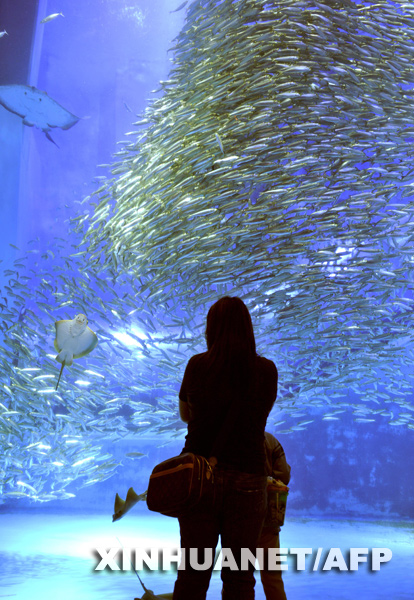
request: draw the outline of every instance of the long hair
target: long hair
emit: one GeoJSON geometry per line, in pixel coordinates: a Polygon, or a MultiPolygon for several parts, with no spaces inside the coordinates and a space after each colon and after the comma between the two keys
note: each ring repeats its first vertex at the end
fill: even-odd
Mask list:
{"type": "Polygon", "coordinates": [[[224,296],[212,305],[208,311],[206,329],[205,333],[207,345],[208,367],[220,376],[225,370],[236,387],[250,385],[256,354],[256,346],[252,322],[248,309],[242,300],[237,297],[224,296]]]}

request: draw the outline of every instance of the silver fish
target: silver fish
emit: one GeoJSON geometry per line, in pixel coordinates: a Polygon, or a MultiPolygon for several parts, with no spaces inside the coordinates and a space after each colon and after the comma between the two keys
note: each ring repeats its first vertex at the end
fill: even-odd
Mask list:
{"type": "Polygon", "coordinates": [[[103,437],[113,442],[133,432],[160,436],[160,444],[184,435],[184,426],[178,419],[175,397],[189,355],[205,350],[202,317],[220,294],[240,295],[251,311],[259,352],[275,360],[281,374],[277,407],[269,422],[291,436],[322,419],[336,428],[348,412],[363,427],[377,420],[387,427],[411,429],[413,341],[411,283],[414,251],[412,139],[414,135],[411,84],[414,78],[412,51],[414,10],[410,3],[398,6],[379,0],[374,8],[345,1],[306,0],[217,2],[204,0],[187,5],[185,25],[175,42],[172,73],[160,86],[162,92],[138,119],[136,137],[129,135],[110,168],[113,178],[103,181],[70,223],[70,232],[80,243],[70,248],[62,239],[46,250],[39,239],[5,277],[7,288],[1,288],[0,341],[0,468],[8,473],[3,489],[6,498],[34,498],[34,491],[15,482],[31,484],[40,499],[65,498],[65,485],[88,486],[111,477],[120,463],[100,448],[103,437]],[[75,312],[91,314],[101,344],[70,371],[65,393],[59,394],[48,386],[54,371],[54,356],[45,354],[43,339],[53,336],[53,321],[70,319],[75,312]],[[105,378],[100,386],[83,386],[81,382],[96,381],[96,372],[105,378]],[[128,381],[128,394],[119,386],[128,381]]]}
{"type": "Polygon", "coordinates": [[[41,24],[49,22],[55,19],[59,16],[64,16],[63,13],[59,12],[60,13],[54,13],[47,16],[39,22],[41,23],[41,24]]]}

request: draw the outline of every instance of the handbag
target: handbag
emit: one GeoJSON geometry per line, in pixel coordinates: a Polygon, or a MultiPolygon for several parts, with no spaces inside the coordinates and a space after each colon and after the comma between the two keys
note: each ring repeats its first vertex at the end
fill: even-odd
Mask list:
{"type": "Polygon", "coordinates": [[[192,508],[199,502],[202,496],[212,488],[214,478],[213,473],[213,468],[207,459],[193,453],[184,453],[160,463],[154,468],[150,477],[147,495],[147,505],[150,510],[172,517],[179,517],[192,508]]]}
{"type": "Polygon", "coordinates": [[[230,407],[225,420],[219,432],[212,449],[212,455],[208,460],[202,456],[191,453],[184,453],[164,461],[155,466],[150,477],[146,500],[149,510],[173,517],[183,516],[195,506],[203,496],[213,489],[214,481],[213,469],[217,463],[217,456],[223,448],[225,441],[225,436],[228,436],[230,423],[234,422],[235,413],[238,408],[235,399],[230,407]]]}

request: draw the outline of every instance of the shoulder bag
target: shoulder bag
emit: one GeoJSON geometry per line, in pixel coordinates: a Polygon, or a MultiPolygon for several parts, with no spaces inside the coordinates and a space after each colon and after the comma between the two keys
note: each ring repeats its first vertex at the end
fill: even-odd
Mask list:
{"type": "Polygon", "coordinates": [[[202,456],[191,453],[183,453],[160,463],[154,468],[150,477],[146,500],[148,508],[152,511],[158,512],[167,516],[176,517],[182,516],[192,509],[208,491],[213,489],[214,481],[214,467],[217,463],[217,458],[225,443],[230,430],[230,425],[233,426],[238,404],[236,398],[230,407],[225,420],[219,432],[212,449],[212,455],[208,460],[202,456]]]}

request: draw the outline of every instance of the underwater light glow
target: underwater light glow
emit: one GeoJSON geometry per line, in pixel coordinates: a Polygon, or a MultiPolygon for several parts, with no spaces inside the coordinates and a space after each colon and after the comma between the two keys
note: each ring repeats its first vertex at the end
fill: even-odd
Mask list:
{"type": "Polygon", "coordinates": [[[72,464],[73,467],[78,466],[87,462],[91,460],[95,460],[95,456],[91,456],[84,459],[79,460],[72,464]]]}
{"type": "Polygon", "coordinates": [[[36,494],[37,494],[37,490],[32,486],[31,485],[21,481],[17,481],[16,483],[17,485],[25,487],[29,489],[35,493],[36,494]]]}
{"type": "Polygon", "coordinates": [[[125,331],[115,332],[112,335],[125,346],[133,348],[137,347],[141,348],[142,346],[134,337],[144,341],[149,339],[147,335],[139,328],[136,326],[132,326],[129,334],[125,331]]]}
{"type": "Polygon", "coordinates": [[[105,379],[105,376],[101,374],[91,370],[87,369],[86,368],[85,373],[86,373],[99,377],[105,379]]]}
{"type": "Polygon", "coordinates": [[[113,336],[124,345],[130,347],[141,347],[139,343],[135,340],[128,334],[124,332],[115,332],[117,333],[113,333],[113,336]]]}
{"type": "Polygon", "coordinates": [[[347,248],[339,247],[335,250],[337,254],[342,254],[338,263],[340,263],[352,257],[354,254],[355,247],[349,247],[347,248]]]}

